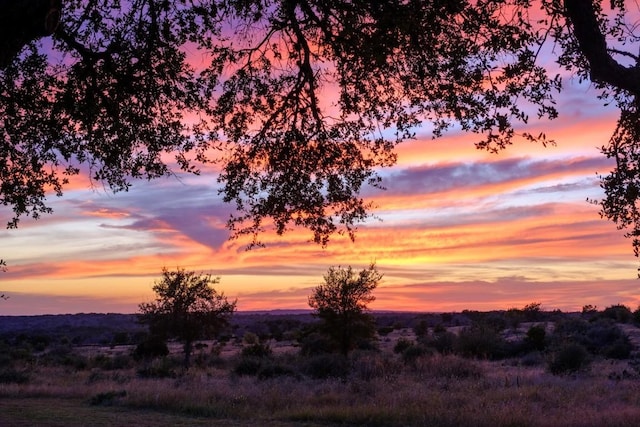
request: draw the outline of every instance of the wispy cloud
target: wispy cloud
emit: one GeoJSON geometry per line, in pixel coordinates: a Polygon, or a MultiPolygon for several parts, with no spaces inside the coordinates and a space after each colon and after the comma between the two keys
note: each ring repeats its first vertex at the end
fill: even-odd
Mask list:
{"type": "MultiPolygon", "coordinates": [[[[129,192],[113,194],[103,190],[93,191],[85,174],[77,178],[62,199],[50,199],[55,213],[38,221],[24,220],[18,230],[0,231],[0,257],[9,262],[9,272],[0,274],[0,286],[11,298],[0,304],[0,313],[24,314],[93,311],[131,311],[145,298],[162,267],[183,267],[222,276],[221,287],[229,297],[238,298],[240,309],[307,308],[307,296],[330,265],[352,265],[358,269],[375,260],[385,276],[373,308],[439,311],[470,309],[508,308],[539,300],[548,308],[575,309],[584,304],[638,303],[636,264],[630,245],[612,223],[599,219],[598,208],[585,200],[602,196],[596,173],[606,173],[613,165],[597,148],[607,141],[616,118],[614,112],[597,108],[584,87],[578,87],[558,104],[565,111],[559,120],[549,123],[532,123],[528,129],[533,133],[544,131],[559,142],[556,148],[521,143],[496,156],[473,149],[475,136],[453,133],[436,142],[425,136],[400,146],[398,166],[381,172],[387,191],[366,189],[362,195],[378,205],[373,211],[382,221],[373,219],[360,226],[355,243],[344,236],[333,236],[327,249],[309,242],[309,231],[295,229],[281,237],[271,232],[261,237],[268,248],[247,251],[245,238],[230,241],[225,224],[234,208],[223,203],[218,193],[216,169],[204,169],[200,177],[178,174],[173,178],[137,182],[129,192]]],[[[11,212],[1,207],[0,218],[8,218],[11,212]]]]}

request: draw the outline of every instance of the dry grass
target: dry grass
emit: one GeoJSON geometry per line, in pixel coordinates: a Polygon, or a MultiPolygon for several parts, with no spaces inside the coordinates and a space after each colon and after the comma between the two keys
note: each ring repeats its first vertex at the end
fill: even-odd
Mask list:
{"type": "Polygon", "coordinates": [[[403,366],[398,357],[384,353],[359,355],[348,381],[337,379],[324,380],[284,377],[260,381],[253,377],[238,377],[230,374],[229,369],[211,368],[193,369],[177,378],[145,379],[137,377],[133,369],[112,371],[76,371],[54,367],[35,367],[28,384],[0,384],[0,425],[41,425],[46,426],[69,425],[250,425],[356,425],[379,426],[413,425],[418,426],[640,426],[640,382],[636,379],[612,379],[625,370],[633,370],[623,362],[597,362],[589,372],[570,377],[554,377],[540,367],[524,367],[502,362],[471,361],[454,356],[432,356],[419,359],[410,366],[403,366]]]}

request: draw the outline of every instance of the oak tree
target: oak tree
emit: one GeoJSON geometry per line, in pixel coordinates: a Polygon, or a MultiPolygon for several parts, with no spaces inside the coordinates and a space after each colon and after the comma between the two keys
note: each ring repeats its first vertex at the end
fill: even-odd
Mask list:
{"type": "MultiPolygon", "coordinates": [[[[14,209],[9,225],[15,227],[20,216],[48,213],[47,193],[61,194],[68,177],[87,167],[92,178],[116,190],[126,190],[134,178],[156,178],[180,168],[196,173],[199,162],[220,161],[221,195],[238,209],[228,223],[235,236],[249,234],[257,245],[259,233],[272,225],[279,234],[296,225],[309,228],[315,241],[324,244],[335,231],[354,235],[359,223],[367,219],[372,205],[359,195],[364,185],[382,186],[377,170],[395,163],[394,146],[413,135],[418,124],[430,123],[435,138],[454,126],[478,135],[477,147],[496,152],[519,140],[551,143],[543,133],[535,135],[525,131],[531,116],[552,119],[558,115],[553,99],[563,88],[558,66],[592,82],[603,102],[617,105],[621,116],[609,142],[603,141],[603,154],[616,160],[616,167],[603,178],[602,215],[613,220],[633,238],[636,255],[640,247],[640,169],[638,165],[640,71],[637,45],[637,5],[618,0],[608,2],[580,0],[386,0],[382,1],[270,0],[64,0],[59,24],[44,26],[53,36],[38,40],[39,33],[3,34],[5,44],[24,47],[0,62],[0,202],[14,209]],[[557,64],[549,67],[541,61],[542,51],[553,45],[557,64]]],[[[9,21],[22,13],[21,0],[1,0],[0,16],[9,21]]],[[[42,14],[33,13],[34,28],[42,29],[42,14]]]]}
{"type": "Polygon", "coordinates": [[[374,263],[367,268],[357,272],[350,266],[346,268],[332,266],[324,276],[324,284],[317,286],[308,300],[309,306],[315,310],[315,314],[321,321],[321,330],[332,339],[341,353],[346,356],[361,340],[369,341],[375,337],[375,320],[368,311],[368,304],[375,300],[373,293],[383,276],[377,270],[374,263]]]}
{"type": "Polygon", "coordinates": [[[139,304],[139,321],[149,326],[152,335],[167,338],[174,338],[183,343],[184,361],[185,368],[189,367],[193,345],[196,340],[214,338],[228,322],[236,307],[236,302],[229,302],[223,294],[216,291],[211,285],[219,283],[219,278],[213,278],[209,275],[196,273],[179,268],[173,271],[164,268],[162,272],[162,279],[156,282],[153,287],[156,297],[155,301],[139,304]]]}

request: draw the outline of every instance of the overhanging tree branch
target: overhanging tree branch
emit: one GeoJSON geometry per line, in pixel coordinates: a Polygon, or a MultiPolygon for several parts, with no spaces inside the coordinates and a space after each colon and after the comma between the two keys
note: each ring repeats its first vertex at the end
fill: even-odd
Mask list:
{"type": "Polygon", "coordinates": [[[0,69],[6,68],[25,45],[35,39],[53,34],[58,26],[61,14],[62,0],[0,0],[0,69]]]}
{"type": "Polygon", "coordinates": [[[607,47],[605,36],[600,29],[594,6],[592,1],[578,0],[564,0],[566,16],[573,26],[573,32],[582,52],[589,64],[591,80],[597,83],[607,84],[617,88],[625,90],[635,95],[640,95],[640,67],[625,67],[612,58],[607,47]]]}

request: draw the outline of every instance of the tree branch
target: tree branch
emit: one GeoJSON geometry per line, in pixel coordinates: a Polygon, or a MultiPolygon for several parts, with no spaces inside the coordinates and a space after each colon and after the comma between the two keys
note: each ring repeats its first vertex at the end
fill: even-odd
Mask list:
{"type": "Polygon", "coordinates": [[[607,84],[627,91],[634,95],[640,95],[640,68],[634,67],[625,67],[612,58],[607,49],[606,39],[599,26],[596,14],[592,1],[580,0],[564,0],[565,14],[573,26],[573,33],[577,40],[581,51],[589,63],[591,80],[595,82],[607,84]]]}
{"type": "Polygon", "coordinates": [[[58,26],[61,12],[61,0],[0,0],[0,69],[6,68],[25,45],[35,39],[53,34],[58,26]]]}

